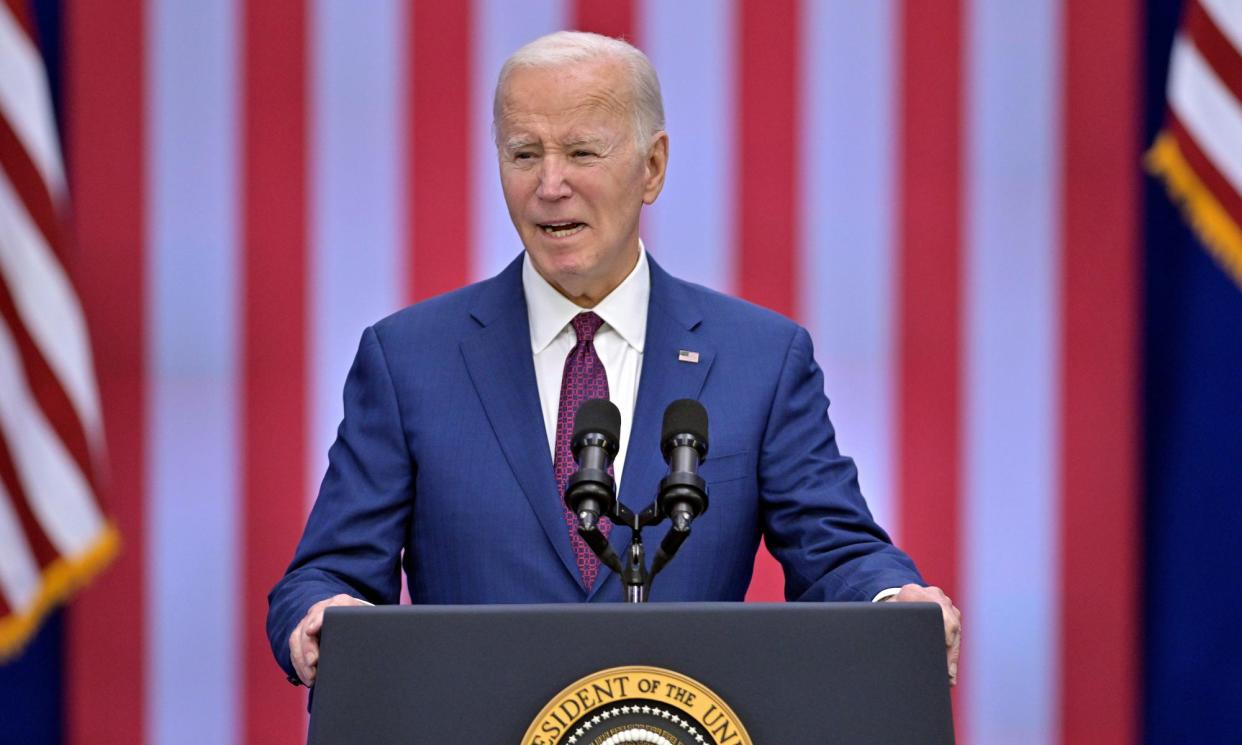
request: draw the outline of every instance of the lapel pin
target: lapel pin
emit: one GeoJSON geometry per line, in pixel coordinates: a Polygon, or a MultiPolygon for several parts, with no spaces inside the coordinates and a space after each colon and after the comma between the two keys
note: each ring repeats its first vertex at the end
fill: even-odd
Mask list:
{"type": "Polygon", "coordinates": [[[679,350],[678,355],[678,360],[681,362],[694,363],[698,363],[700,356],[698,352],[686,350],[679,350]]]}

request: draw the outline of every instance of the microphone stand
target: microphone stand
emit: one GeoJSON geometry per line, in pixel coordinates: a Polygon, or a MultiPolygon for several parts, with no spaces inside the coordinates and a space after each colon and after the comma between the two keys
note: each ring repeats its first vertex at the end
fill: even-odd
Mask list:
{"type": "Polygon", "coordinates": [[[624,600],[628,603],[640,603],[647,602],[650,579],[645,564],[644,552],[640,533],[634,531],[630,549],[627,554],[627,561],[623,571],[620,576],[624,591],[624,600]]]}
{"type": "Polygon", "coordinates": [[[656,553],[650,571],[646,565],[645,550],[642,538],[642,529],[660,522],[664,517],[658,508],[658,503],[654,502],[640,513],[636,514],[618,500],[612,514],[600,515],[605,519],[609,519],[614,525],[629,528],[631,532],[631,542],[623,563],[594,520],[584,520],[580,513],[579,534],[604,565],[616,572],[622,584],[624,601],[628,603],[647,603],[651,585],[654,578],[670,561],[690,533],[689,521],[675,520],[656,553]]]}

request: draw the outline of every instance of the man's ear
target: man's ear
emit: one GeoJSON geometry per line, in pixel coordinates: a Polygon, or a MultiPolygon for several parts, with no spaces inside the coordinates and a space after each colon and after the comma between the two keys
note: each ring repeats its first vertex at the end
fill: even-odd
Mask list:
{"type": "Polygon", "coordinates": [[[644,162],[645,174],[643,203],[649,205],[655,202],[662,189],[664,184],[669,154],[669,139],[666,131],[659,131],[653,138],[644,162]]]}

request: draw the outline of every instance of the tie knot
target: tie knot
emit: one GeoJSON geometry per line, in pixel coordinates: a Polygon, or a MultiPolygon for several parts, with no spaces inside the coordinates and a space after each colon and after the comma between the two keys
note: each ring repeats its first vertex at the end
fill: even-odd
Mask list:
{"type": "Polygon", "coordinates": [[[603,323],[603,321],[598,315],[593,312],[585,312],[579,314],[573,318],[571,322],[577,336],[578,343],[588,343],[593,341],[593,338],[603,323]]]}

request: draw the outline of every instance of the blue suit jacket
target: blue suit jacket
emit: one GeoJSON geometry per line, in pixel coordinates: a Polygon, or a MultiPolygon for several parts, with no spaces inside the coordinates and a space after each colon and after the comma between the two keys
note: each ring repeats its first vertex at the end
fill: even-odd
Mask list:
{"type": "MultiPolygon", "coordinates": [[[[621,599],[619,580],[607,567],[588,593],[577,570],[553,474],[534,373],[519,257],[497,277],[399,311],[366,330],[344,388],[344,415],[317,500],[290,568],[269,596],[268,633],[278,660],[289,673],[288,637],[313,602],[344,592],[377,603],[398,603],[402,565],[415,603],[597,602],[621,599]]],[[[658,447],[664,408],[676,398],[698,398],[710,414],[710,450],[700,472],[709,483],[710,509],[694,523],[693,534],[653,585],[651,600],[741,600],[747,590],[761,533],[784,568],[788,599],[866,601],[883,589],[921,580],[913,564],[873,521],[860,493],[854,463],[838,453],[822,380],[807,331],[773,312],[674,278],[650,260],[651,292],[642,370],[620,499],[636,511],[649,504],[666,469],[658,447]],[[699,352],[698,363],[679,361],[679,349],[699,352]]],[[[643,532],[652,551],[669,524],[643,532]]],[[[628,529],[611,533],[619,554],[629,542],[628,529]]]]}

